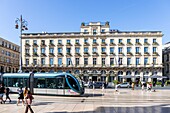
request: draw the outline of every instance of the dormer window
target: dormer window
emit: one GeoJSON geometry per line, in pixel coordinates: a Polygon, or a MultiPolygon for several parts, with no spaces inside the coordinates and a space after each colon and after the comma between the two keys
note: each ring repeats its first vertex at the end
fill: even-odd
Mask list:
{"type": "Polygon", "coordinates": [[[105,29],[102,29],[101,32],[105,32],[105,29]]]}
{"type": "Polygon", "coordinates": [[[93,35],[96,35],[97,33],[96,29],[93,29],[93,35]]]}

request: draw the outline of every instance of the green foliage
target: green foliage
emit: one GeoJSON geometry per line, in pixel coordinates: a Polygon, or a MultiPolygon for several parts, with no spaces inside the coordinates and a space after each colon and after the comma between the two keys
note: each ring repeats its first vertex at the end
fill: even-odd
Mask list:
{"type": "Polygon", "coordinates": [[[162,83],[163,82],[158,82],[157,80],[156,85],[161,85],[162,83]]]}
{"type": "Polygon", "coordinates": [[[167,80],[165,83],[166,86],[170,84],[170,80],[167,80]]]}
{"type": "Polygon", "coordinates": [[[113,80],[113,82],[115,85],[119,83],[119,81],[117,80],[113,80]]]}

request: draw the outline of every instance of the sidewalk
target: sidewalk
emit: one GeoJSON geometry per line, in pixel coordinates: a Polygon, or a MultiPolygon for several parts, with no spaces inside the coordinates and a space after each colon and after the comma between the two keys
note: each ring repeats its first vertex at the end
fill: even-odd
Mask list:
{"type": "MultiPolygon", "coordinates": [[[[155,92],[150,92],[138,90],[124,89],[119,89],[119,92],[115,92],[114,89],[104,89],[106,90],[98,89],[86,89],[86,93],[85,95],[80,97],[50,96],[34,95],[34,100],[32,105],[32,109],[33,109],[35,113],[68,113],[66,112],[75,113],[127,113],[168,113],[170,110],[170,90],[168,89],[162,90],[158,90],[155,92]]],[[[6,102],[5,104],[1,104],[0,107],[0,113],[24,113],[24,111],[25,107],[21,105],[21,102],[18,107],[16,104],[18,94],[11,94],[12,103],[10,103],[6,102]]]]}

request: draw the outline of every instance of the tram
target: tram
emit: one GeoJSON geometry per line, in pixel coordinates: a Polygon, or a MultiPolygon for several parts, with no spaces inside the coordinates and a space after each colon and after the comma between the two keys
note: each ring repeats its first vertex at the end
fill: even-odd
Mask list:
{"type": "Polygon", "coordinates": [[[82,81],[80,78],[80,77],[73,76],[72,74],[62,72],[64,73],[34,73],[36,74],[30,73],[6,73],[2,75],[3,79],[3,82],[7,88],[8,86],[12,92],[17,92],[17,89],[20,87],[26,87],[30,88],[30,91],[32,88],[32,92],[35,94],[60,95],[83,95],[85,91],[84,90],[84,86],[82,81]]]}

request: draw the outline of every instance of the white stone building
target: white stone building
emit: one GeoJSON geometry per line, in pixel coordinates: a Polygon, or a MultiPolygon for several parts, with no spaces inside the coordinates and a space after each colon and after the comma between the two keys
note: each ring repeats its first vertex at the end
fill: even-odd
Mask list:
{"type": "Polygon", "coordinates": [[[162,76],[162,37],[163,35],[161,31],[124,31],[114,30],[110,29],[109,22],[102,23],[100,22],[92,22],[88,23],[81,23],[81,32],[74,32],[52,33],[46,33],[48,32],[40,33],[24,33],[22,36],[22,46],[23,70],[26,72],[34,71],[35,72],[56,72],[65,71],[80,75],[85,81],[89,80],[98,81],[105,81],[108,76],[110,82],[111,80],[117,79],[122,82],[123,81],[128,81],[135,80],[139,81],[146,80],[151,76],[155,75],[162,76]]]}

